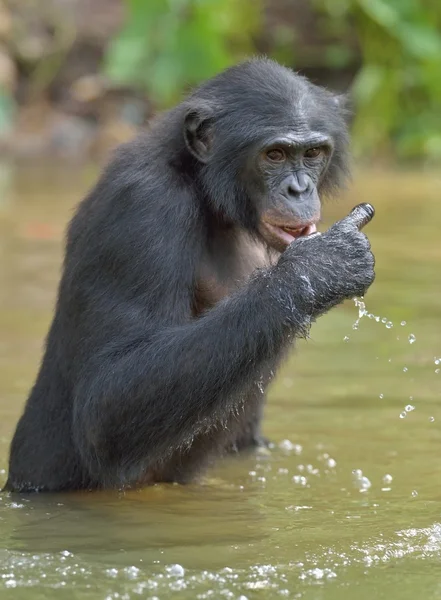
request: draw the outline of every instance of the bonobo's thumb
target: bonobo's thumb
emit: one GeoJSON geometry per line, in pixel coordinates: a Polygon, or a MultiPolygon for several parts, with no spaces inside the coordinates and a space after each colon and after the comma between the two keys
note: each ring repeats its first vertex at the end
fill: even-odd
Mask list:
{"type": "Polygon", "coordinates": [[[370,222],[374,216],[375,212],[374,208],[371,204],[367,203],[362,203],[353,208],[349,215],[337,223],[340,227],[342,225],[346,225],[355,226],[359,231],[370,222]]]}

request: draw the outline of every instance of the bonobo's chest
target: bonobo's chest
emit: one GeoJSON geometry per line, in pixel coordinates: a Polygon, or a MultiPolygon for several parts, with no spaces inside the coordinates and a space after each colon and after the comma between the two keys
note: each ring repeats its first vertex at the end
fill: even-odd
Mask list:
{"type": "Polygon", "coordinates": [[[269,266],[277,261],[279,254],[243,232],[229,231],[215,236],[210,240],[205,253],[197,271],[193,313],[198,316],[241,287],[245,285],[255,270],[269,266]]]}

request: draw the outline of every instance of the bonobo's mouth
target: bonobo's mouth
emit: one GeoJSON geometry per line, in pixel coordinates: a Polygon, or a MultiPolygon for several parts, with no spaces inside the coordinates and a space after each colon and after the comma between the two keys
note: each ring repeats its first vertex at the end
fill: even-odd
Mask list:
{"type": "Polygon", "coordinates": [[[303,227],[297,227],[297,228],[282,226],[284,227],[271,225],[277,230],[279,235],[283,239],[289,244],[297,238],[306,236],[316,232],[317,229],[315,224],[311,224],[303,227]]]}
{"type": "Polygon", "coordinates": [[[266,230],[269,241],[273,247],[282,252],[285,250],[288,245],[298,238],[308,236],[318,231],[315,223],[304,224],[299,226],[276,225],[265,220],[264,225],[266,230]]]}

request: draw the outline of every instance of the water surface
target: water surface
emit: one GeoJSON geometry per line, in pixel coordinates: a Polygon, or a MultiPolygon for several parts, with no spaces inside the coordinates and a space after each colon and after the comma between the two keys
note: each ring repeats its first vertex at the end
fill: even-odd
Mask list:
{"type": "MultiPolygon", "coordinates": [[[[137,492],[18,497],[0,494],[0,598],[5,599],[76,598],[110,600],[144,598],[216,599],[299,598],[307,600],[441,598],[440,560],[441,556],[441,408],[441,360],[441,307],[440,178],[414,173],[360,172],[343,201],[327,205],[322,229],[345,214],[357,202],[372,201],[378,212],[368,231],[377,260],[377,281],[365,299],[368,311],[392,323],[393,327],[363,316],[356,331],[352,327],[358,313],[351,301],[321,319],[313,328],[311,340],[300,343],[271,388],[264,430],[276,445],[270,454],[221,461],[204,485],[156,487],[137,492]]],[[[5,165],[0,174],[0,483],[5,482],[8,445],[36,371],[53,306],[59,276],[64,228],[75,205],[96,176],[93,169],[74,172],[52,167],[10,171],[5,165]]]]}

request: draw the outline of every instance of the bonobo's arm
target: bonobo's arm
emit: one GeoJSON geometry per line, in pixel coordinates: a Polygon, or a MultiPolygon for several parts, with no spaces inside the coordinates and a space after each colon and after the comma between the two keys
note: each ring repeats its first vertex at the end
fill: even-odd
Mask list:
{"type": "Polygon", "coordinates": [[[257,273],[247,286],[218,305],[201,318],[183,325],[145,331],[145,324],[139,323],[139,332],[119,346],[105,349],[92,359],[75,389],[74,404],[74,436],[78,447],[92,474],[105,474],[105,485],[125,485],[140,466],[153,466],[170,452],[191,442],[193,436],[209,427],[220,423],[240,401],[241,391],[256,378],[263,363],[280,351],[291,337],[307,335],[311,321],[347,297],[364,293],[373,280],[373,260],[367,239],[358,230],[351,218],[347,217],[324,234],[296,241],[286,250],[276,266],[257,273]]]}

